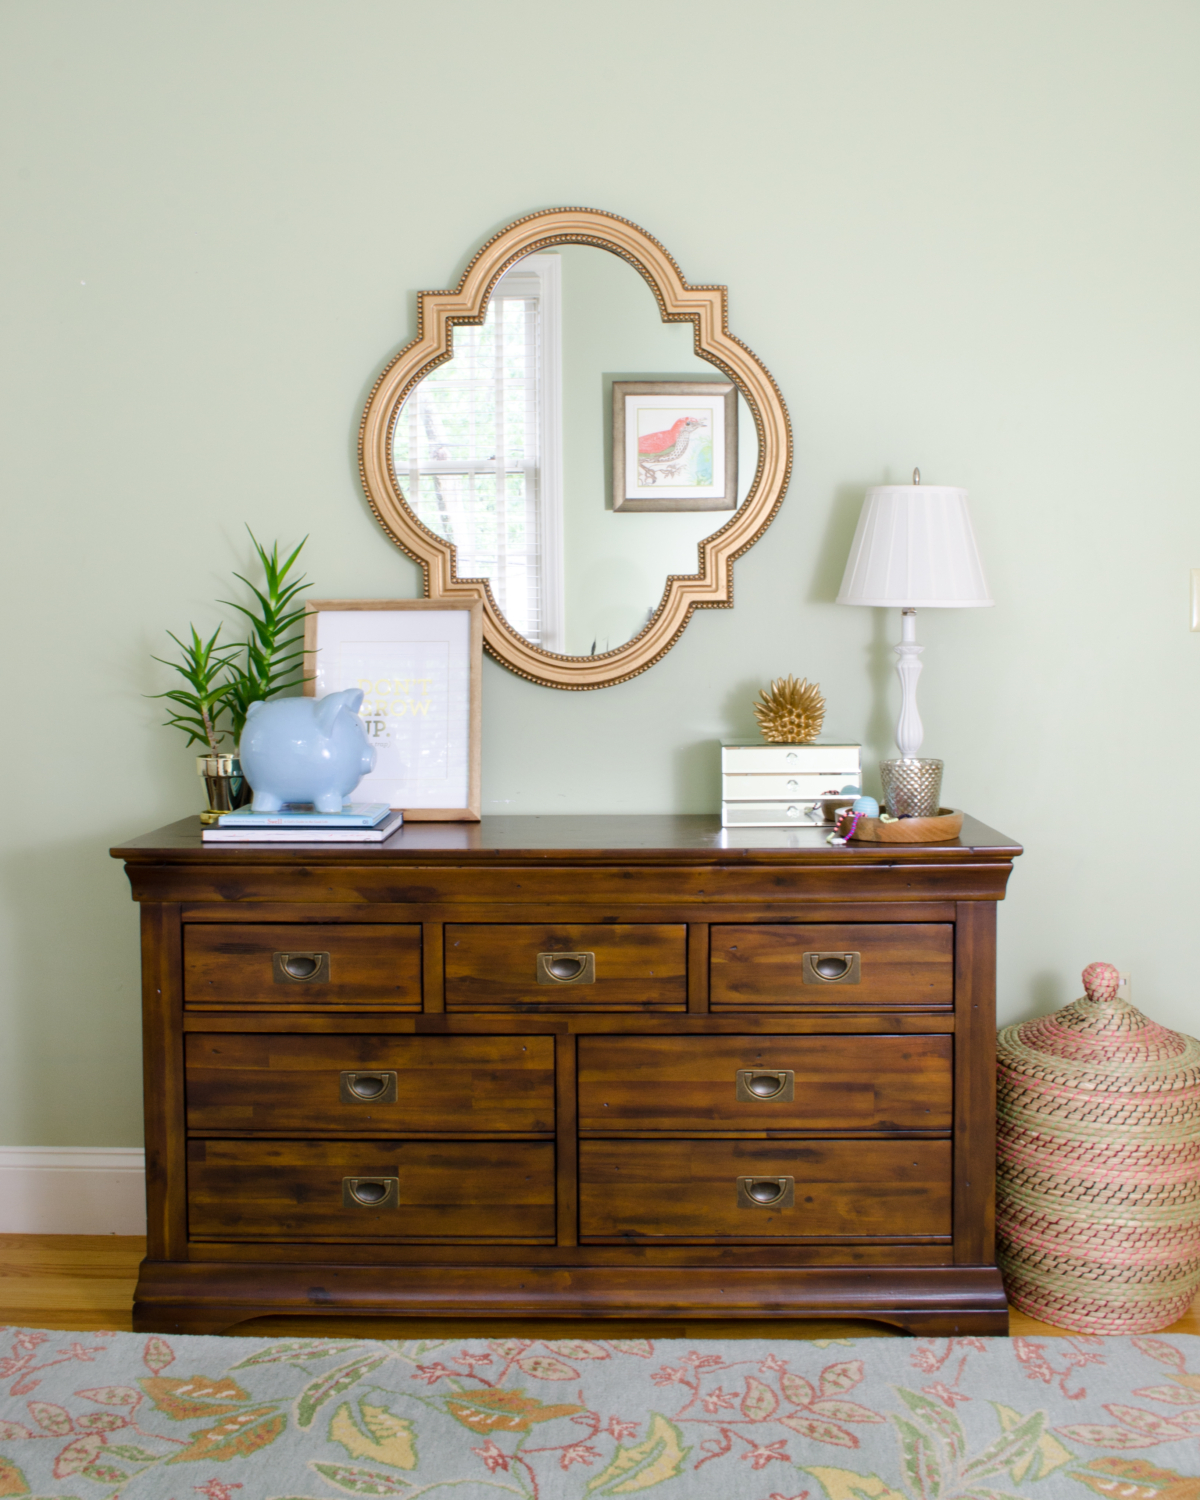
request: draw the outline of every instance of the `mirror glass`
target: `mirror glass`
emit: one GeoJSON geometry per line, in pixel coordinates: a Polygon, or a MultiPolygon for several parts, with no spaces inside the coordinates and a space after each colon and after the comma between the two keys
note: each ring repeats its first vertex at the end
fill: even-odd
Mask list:
{"type": "Polygon", "coordinates": [[[693,324],[663,322],[655,296],[640,274],[619,256],[594,246],[567,244],[526,257],[506,273],[494,288],[483,325],[454,327],[453,356],[419,382],[397,414],[391,451],[397,485],[421,523],[456,547],[458,578],[487,578],[498,607],[515,631],[543,650],[586,657],[615,649],[638,635],[658,606],[668,575],[698,572],[697,543],[724,525],[749,494],[759,455],[750,408],[721,371],[693,353],[693,324]],[[614,425],[620,448],[614,474],[614,425]]]}

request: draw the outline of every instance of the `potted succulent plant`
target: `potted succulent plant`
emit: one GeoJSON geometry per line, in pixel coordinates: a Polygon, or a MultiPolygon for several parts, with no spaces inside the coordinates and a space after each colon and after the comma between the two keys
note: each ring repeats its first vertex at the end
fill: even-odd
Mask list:
{"type": "Polygon", "coordinates": [[[244,640],[221,643],[221,625],[205,640],[192,624],[188,641],[167,632],[179,649],[178,659],[154,658],[175,671],[184,683],[154,697],[165,699],[172,705],[165,724],[185,732],[188,745],[201,744],[206,752],[197,757],[197,772],[205,778],[209,806],[202,818],[209,822],[249,800],[250,792],[235,753],[250,705],[282,694],[303,684],[303,606],[296,601],[309,584],[302,576],[290,576],[307,537],[283,560],[276,542],[269,552],[250,534],[264,574],[262,588],[236,572],[254,597],[250,605],[221,600],[242,615],[248,630],[244,640]],[[231,747],[221,748],[228,738],[231,747]]]}

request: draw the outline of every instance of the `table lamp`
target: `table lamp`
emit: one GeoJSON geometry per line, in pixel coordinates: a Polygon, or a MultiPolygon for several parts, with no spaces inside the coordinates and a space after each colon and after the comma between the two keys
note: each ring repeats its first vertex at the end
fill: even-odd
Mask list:
{"type": "Polygon", "coordinates": [[[903,761],[915,761],[923,741],[923,728],[916,706],[916,684],[921,671],[921,646],[916,643],[916,609],[921,608],[954,608],[992,606],[967,506],[967,492],[958,488],[920,484],[920,470],[914,470],[912,485],[883,485],[867,491],[837,599],[838,603],[901,609],[901,642],[895,647],[903,697],[895,737],[903,761]]]}

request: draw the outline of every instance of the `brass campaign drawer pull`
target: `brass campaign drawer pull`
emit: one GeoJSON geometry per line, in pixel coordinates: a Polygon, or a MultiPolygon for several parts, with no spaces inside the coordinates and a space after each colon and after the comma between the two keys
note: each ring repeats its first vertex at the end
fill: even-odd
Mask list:
{"type": "Polygon", "coordinates": [[[591,952],[542,952],[537,955],[537,983],[543,985],[595,984],[595,954],[591,952]]]}
{"type": "Polygon", "coordinates": [[[808,951],[803,954],[803,984],[847,984],[856,985],[861,982],[861,954],[857,952],[820,952],[808,951]]]}
{"type": "Polygon", "coordinates": [[[330,982],[330,953],[315,952],[276,952],[272,954],[272,960],[275,984],[299,983],[319,983],[330,982]]]}
{"type": "Polygon", "coordinates": [[[794,1206],[794,1180],[793,1176],[765,1177],[741,1176],[737,1180],[738,1207],[743,1208],[786,1208],[794,1206]]]}
{"type": "Polygon", "coordinates": [[[342,1200],[344,1208],[390,1209],[398,1207],[398,1177],[343,1177],[342,1182],[342,1200]]]}
{"type": "Polygon", "coordinates": [[[736,1077],[736,1098],[740,1101],[775,1102],[794,1102],[794,1070],[750,1069],[738,1069],[736,1077]]]}
{"type": "Polygon", "coordinates": [[[392,1070],[350,1070],[339,1072],[341,1102],[352,1104],[365,1103],[395,1103],[397,1099],[398,1073],[392,1070]]]}

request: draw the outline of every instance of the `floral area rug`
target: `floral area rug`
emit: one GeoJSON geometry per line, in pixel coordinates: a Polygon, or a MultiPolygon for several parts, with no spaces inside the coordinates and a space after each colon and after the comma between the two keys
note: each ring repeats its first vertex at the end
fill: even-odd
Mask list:
{"type": "Polygon", "coordinates": [[[657,1341],[622,1339],[369,1341],[83,1334],[0,1328],[0,1496],[146,1500],[332,1500],[345,1496],[445,1496],[447,1500],[574,1500],[646,1494],[657,1500],[956,1500],[1103,1495],[1129,1500],[1200,1500],[1200,1337],[794,1341],[657,1341]]]}

